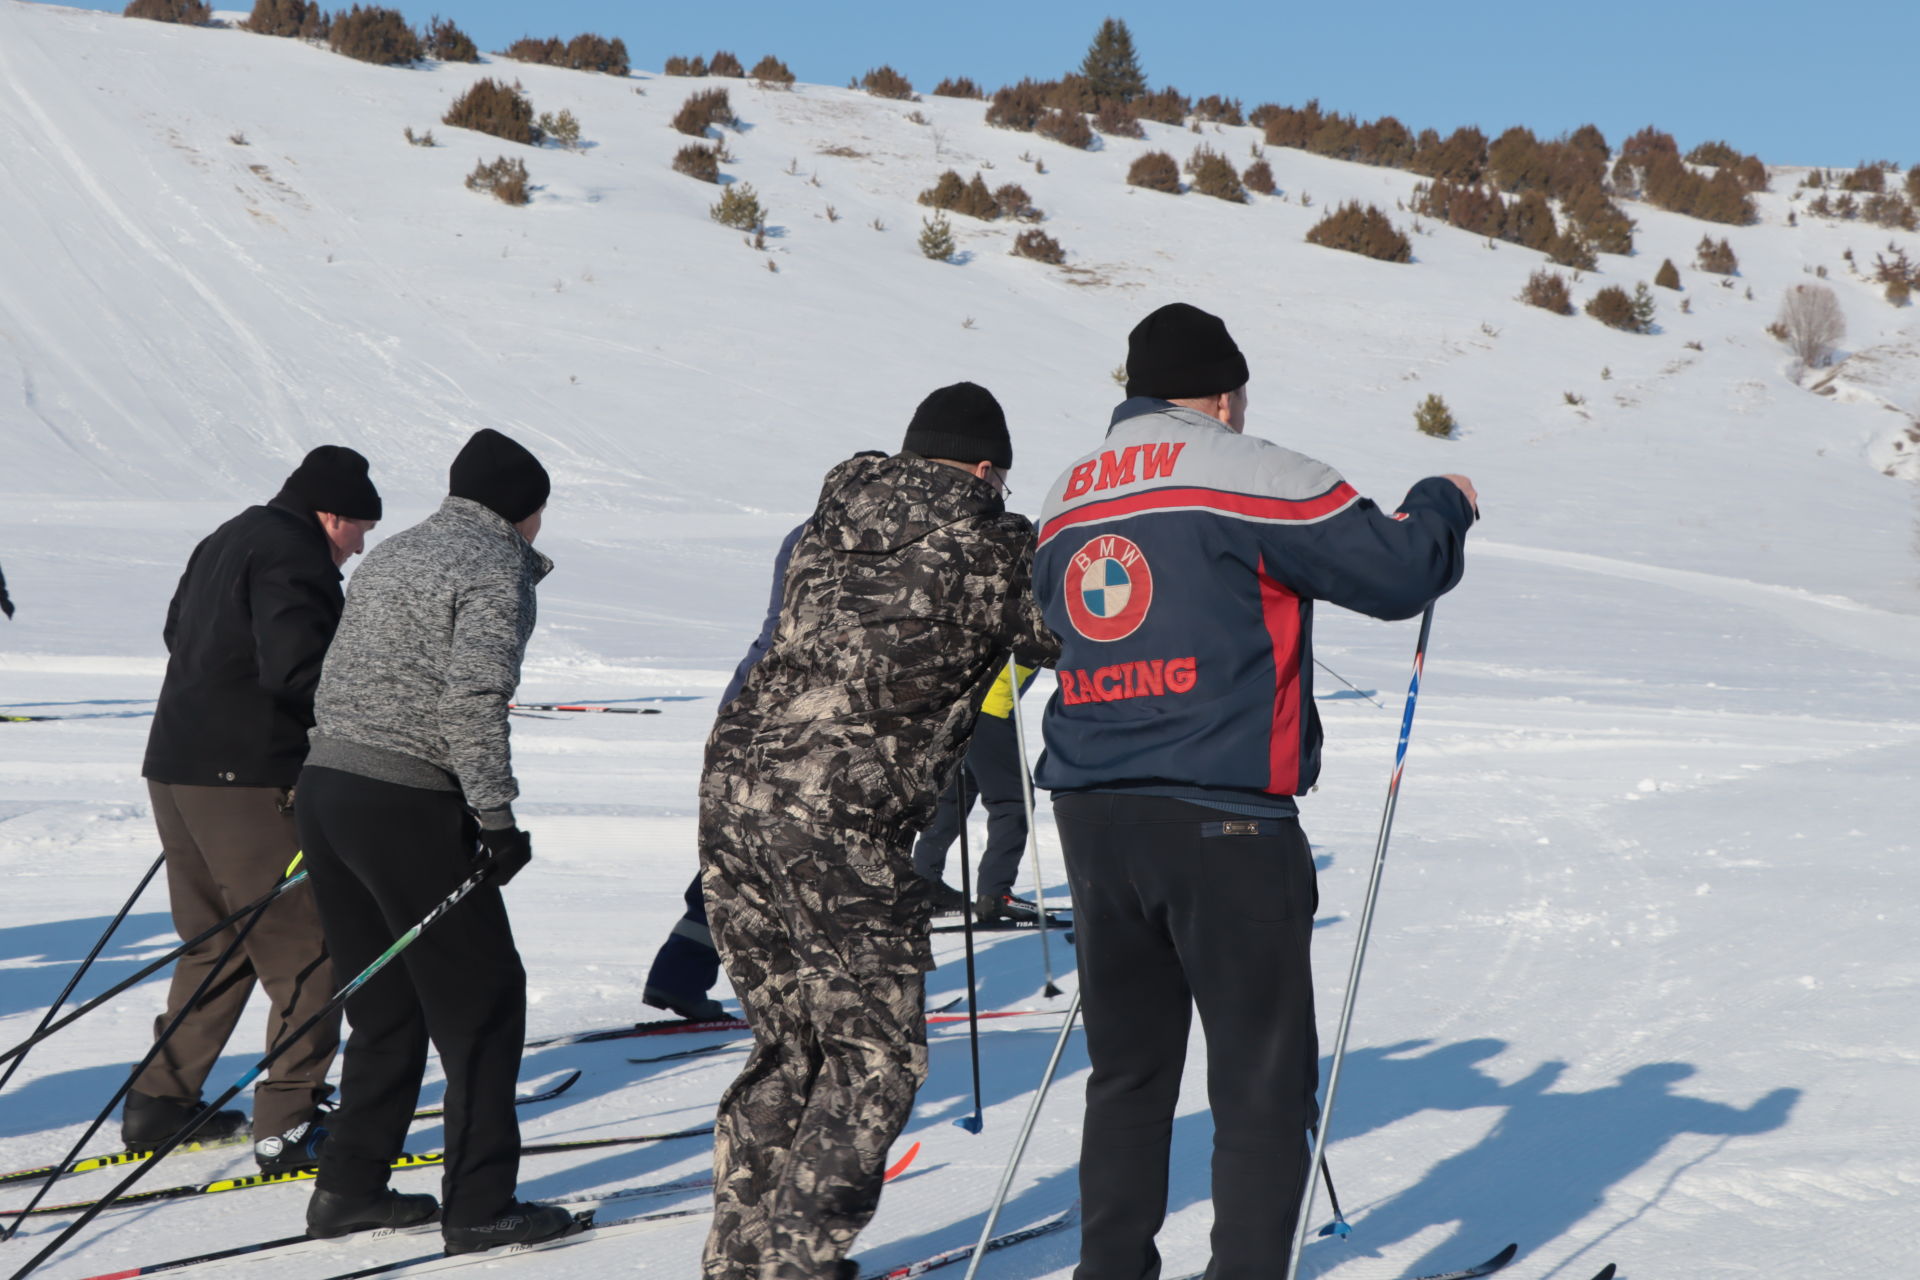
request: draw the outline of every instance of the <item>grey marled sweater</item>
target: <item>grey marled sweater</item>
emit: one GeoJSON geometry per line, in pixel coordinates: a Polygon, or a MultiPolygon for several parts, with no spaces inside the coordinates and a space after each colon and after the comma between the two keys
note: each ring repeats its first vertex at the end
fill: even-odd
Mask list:
{"type": "Polygon", "coordinates": [[[508,708],[518,684],[526,645],[535,622],[535,586],[553,567],[500,515],[472,500],[448,496],[434,516],[381,542],[351,577],[343,616],[325,662],[315,699],[315,724],[307,764],[427,789],[458,790],[489,826],[511,825],[510,802],[519,794],[510,760],[508,708]]]}

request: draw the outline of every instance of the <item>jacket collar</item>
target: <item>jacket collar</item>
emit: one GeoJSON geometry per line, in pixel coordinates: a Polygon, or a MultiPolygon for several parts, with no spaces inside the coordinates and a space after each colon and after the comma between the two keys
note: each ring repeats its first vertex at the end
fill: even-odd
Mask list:
{"type": "Polygon", "coordinates": [[[520,555],[537,583],[553,570],[555,564],[523,538],[510,522],[490,508],[473,500],[448,495],[434,517],[512,545],[520,555]]]}
{"type": "Polygon", "coordinates": [[[1217,419],[1193,409],[1156,397],[1136,396],[1123,401],[1113,412],[1107,433],[1109,437],[1121,424],[1137,418],[1161,413],[1188,426],[1230,433],[1228,428],[1217,419]]]}

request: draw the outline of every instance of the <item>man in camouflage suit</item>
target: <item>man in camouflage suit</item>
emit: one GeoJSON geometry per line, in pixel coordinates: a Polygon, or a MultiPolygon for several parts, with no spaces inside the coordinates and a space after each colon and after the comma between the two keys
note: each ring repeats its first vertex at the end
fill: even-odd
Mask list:
{"type": "Polygon", "coordinates": [[[1003,505],[1011,448],[1001,407],[985,389],[966,382],[936,391],[917,408],[900,454],[860,453],[827,474],[817,509],[790,553],[777,629],[737,698],[723,708],[709,741],[701,790],[700,846],[703,880],[713,935],[756,1038],[749,1061],[720,1100],[715,1139],[715,1217],[703,1262],[706,1280],[835,1280],[858,1273],[844,1255],[878,1205],[888,1148],[904,1126],[927,1070],[923,973],[932,968],[927,884],[911,868],[911,846],[964,753],[980,703],[1011,651],[1028,663],[1050,662],[1058,649],[1030,596],[1034,527],[1003,505]]]}

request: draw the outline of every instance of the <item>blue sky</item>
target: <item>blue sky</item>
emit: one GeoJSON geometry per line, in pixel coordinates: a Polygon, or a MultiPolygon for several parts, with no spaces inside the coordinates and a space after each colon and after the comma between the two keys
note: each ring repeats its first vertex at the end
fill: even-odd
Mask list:
{"type": "Polygon", "coordinates": [[[1550,135],[1593,121],[1615,142],[1649,122],[1674,133],[1684,148],[1717,137],[1773,163],[1847,166],[1871,158],[1920,163],[1920,113],[1915,107],[1913,50],[1920,46],[1920,4],[1912,0],[1842,0],[1814,5],[1768,0],[1617,0],[1607,5],[1573,5],[1560,0],[1494,0],[1295,4],[1164,3],[1127,9],[1076,0],[972,0],[968,3],[834,2],[802,4],[736,0],[724,6],[583,0],[446,0],[399,6],[417,24],[436,11],[454,18],[487,50],[518,37],[595,31],[625,39],[636,68],[656,70],[669,54],[731,50],[748,63],[775,52],[805,81],[839,84],[875,65],[891,63],[924,90],[945,75],[967,75],[990,89],[1024,76],[1049,77],[1078,64],[1099,21],[1110,14],[1127,20],[1151,82],[1188,92],[1297,105],[1317,96],[1325,108],[1371,117],[1392,113],[1414,128],[1477,124],[1491,134],[1518,122],[1550,135]]]}

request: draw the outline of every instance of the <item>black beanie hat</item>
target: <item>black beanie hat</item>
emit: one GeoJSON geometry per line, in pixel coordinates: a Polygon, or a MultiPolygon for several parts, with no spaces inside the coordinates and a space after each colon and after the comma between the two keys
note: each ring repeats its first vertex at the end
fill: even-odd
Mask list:
{"type": "Polygon", "coordinates": [[[921,456],[967,463],[990,462],[1004,470],[1012,466],[1012,452],[1006,417],[999,403],[988,390],[968,380],[935,390],[919,404],[908,427],[902,448],[921,456]]]}
{"type": "Polygon", "coordinates": [[[378,521],[382,514],[381,500],[369,477],[369,460],[353,449],[335,445],[323,445],[313,449],[285,481],[281,492],[311,511],[328,513],[350,519],[378,521]]]}
{"type": "Polygon", "coordinates": [[[1165,305],[1148,315],[1129,334],[1127,395],[1174,399],[1198,398],[1234,391],[1247,384],[1250,373],[1244,357],[1219,318],[1183,302],[1165,305]]]}
{"type": "Polygon", "coordinates": [[[549,475],[533,454],[509,437],[488,427],[473,433],[452,464],[449,474],[449,495],[476,501],[514,525],[528,518],[546,504],[551,488],[549,475]]]}

